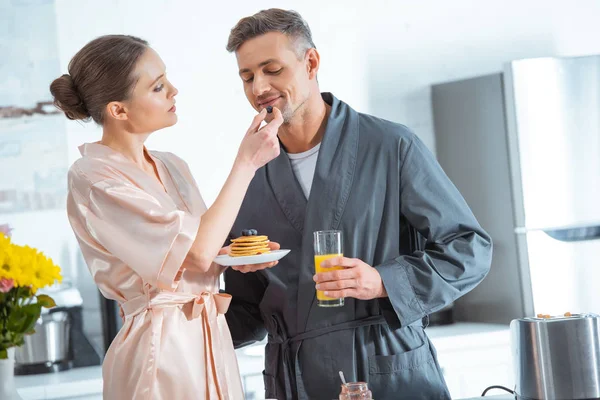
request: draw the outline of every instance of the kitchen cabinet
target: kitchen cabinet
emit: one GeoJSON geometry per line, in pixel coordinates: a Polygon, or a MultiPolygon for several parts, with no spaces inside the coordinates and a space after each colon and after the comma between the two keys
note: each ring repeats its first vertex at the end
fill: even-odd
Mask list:
{"type": "Polygon", "coordinates": [[[501,385],[511,389],[514,387],[514,382],[509,327],[504,325],[473,323],[459,323],[454,325],[428,328],[427,331],[438,353],[438,359],[452,398],[478,397],[488,387],[494,385],[501,385]]]}

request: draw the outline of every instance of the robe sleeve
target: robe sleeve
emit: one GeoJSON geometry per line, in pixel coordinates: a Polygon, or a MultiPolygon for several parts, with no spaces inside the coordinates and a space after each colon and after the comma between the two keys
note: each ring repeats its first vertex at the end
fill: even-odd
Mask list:
{"type": "Polygon", "coordinates": [[[417,137],[413,136],[411,142],[401,141],[399,146],[400,172],[400,211],[412,226],[426,238],[425,249],[389,260],[375,267],[381,276],[389,298],[380,299],[380,306],[389,325],[395,327],[408,325],[442,308],[468,292],[484,279],[490,269],[492,253],[492,242],[490,237],[481,227],[461,195],[431,153],[417,137]]]}
{"type": "Polygon", "coordinates": [[[88,205],[78,204],[86,229],[92,238],[109,253],[119,259],[138,274],[144,282],[164,290],[175,290],[181,274],[178,274],[196,236],[200,219],[180,210],[166,207],[154,197],[133,185],[113,180],[103,180],[91,186],[88,205]]]}

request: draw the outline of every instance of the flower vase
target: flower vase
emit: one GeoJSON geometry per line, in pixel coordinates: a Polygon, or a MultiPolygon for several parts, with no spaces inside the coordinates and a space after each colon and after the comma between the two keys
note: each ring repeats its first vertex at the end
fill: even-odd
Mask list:
{"type": "Polygon", "coordinates": [[[7,350],[8,354],[8,359],[0,359],[0,399],[5,400],[22,400],[16,389],[14,374],[15,347],[12,347],[7,350]]]}

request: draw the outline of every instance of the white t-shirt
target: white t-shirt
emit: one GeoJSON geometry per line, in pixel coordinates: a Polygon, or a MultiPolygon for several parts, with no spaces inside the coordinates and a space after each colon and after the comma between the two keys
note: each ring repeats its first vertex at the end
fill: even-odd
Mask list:
{"type": "Polygon", "coordinates": [[[317,162],[318,155],[320,147],[320,144],[305,152],[293,154],[288,154],[293,171],[307,199],[309,198],[311,188],[317,162]]]}

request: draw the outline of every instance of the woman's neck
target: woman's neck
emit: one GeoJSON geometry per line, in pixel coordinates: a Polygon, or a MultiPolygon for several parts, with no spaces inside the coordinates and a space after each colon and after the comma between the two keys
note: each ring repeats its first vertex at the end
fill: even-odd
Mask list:
{"type": "Polygon", "coordinates": [[[148,162],[144,150],[144,142],[150,134],[132,134],[128,132],[105,128],[100,143],[120,153],[127,158],[141,167],[144,168],[148,162]]]}

